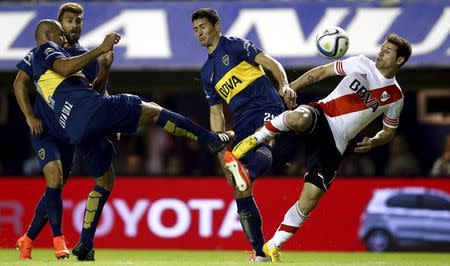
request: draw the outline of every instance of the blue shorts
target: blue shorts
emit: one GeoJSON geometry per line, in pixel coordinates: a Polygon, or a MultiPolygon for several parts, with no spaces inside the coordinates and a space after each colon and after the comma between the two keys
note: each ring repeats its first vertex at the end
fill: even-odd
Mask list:
{"type": "Polygon", "coordinates": [[[40,136],[31,136],[31,142],[34,150],[38,158],[39,164],[42,169],[48,163],[52,161],[60,160],[62,165],[63,175],[66,177],[70,175],[71,170],[73,163],[75,151],[75,145],[70,144],[66,143],[51,135],[45,130],[40,136]]]}
{"type": "Polygon", "coordinates": [[[96,178],[104,175],[104,174],[108,169],[111,166],[113,158],[116,153],[113,145],[111,141],[104,136],[102,139],[90,142],[77,145],[79,152],[86,164],[87,165],[89,174],[96,178]]]}
{"type": "Polygon", "coordinates": [[[96,111],[87,124],[82,137],[77,143],[83,145],[88,144],[114,133],[133,133],[137,130],[139,119],[141,112],[141,104],[142,102],[138,96],[127,94],[119,94],[117,95],[107,96],[101,107],[96,111]]]}
{"type": "Polygon", "coordinates": [[[235,137],[234,141],[233,146],[235,145],[248,136],[253,134],[257,129],[261,128],[264,124],[283,112],[284,111],[281,107],[277,106],[267,107],[263,109],[249,109],[239,114],[238,118],[234,120],[234,124],[233,129],[235,133],[235,137]]]}

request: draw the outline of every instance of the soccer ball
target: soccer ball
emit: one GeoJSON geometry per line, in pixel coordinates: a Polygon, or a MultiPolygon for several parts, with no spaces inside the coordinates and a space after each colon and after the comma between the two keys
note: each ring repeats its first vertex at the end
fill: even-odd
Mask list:
{"type": "Polygon", "coordinates": [[[318,50],[319,54],[327,58],[334,59],[340,58],[345,54],[348,49],[349,45],[349,39],[347,33],[341,28],[336,26],[332,26],[325,29],[317,34],[316,39],[316,46],[318,50]]]}

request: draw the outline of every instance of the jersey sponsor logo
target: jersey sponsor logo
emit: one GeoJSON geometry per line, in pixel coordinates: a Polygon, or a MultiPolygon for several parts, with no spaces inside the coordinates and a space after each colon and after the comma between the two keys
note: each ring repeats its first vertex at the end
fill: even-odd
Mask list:
{"type": "Polygon", "coordinates": [[[228,54],[225,54],[222,58],[222,63],[223,61],[224,65],[228,66],[229,64],[229,58],[228,54]]]}
{"type": "Polygon", "coordinates": [[[228,98],[233,89],[237,88],[239,84],[242,84],[242,80],[241,80],[237,77],[233,75],[229,79],[224,81],[222,85],[218,90],[219,94],[224,98],[228,98]]]}
{"type": "Polygon", "coordinates": [[[255,66],[245,61],[244,61],[239,64],[226,73],[215,85],[215,89],[220,96],[228,103],[230,102],[232,98],[249,85],[264,74],[264,72],[261,67],[255,66]]]}
{"type": "Polygon", "coordinates": [[[59,119],[59,122],[63,129],[65,129],[66,125],[66,123],[70,115],[73,104],[68,103],[70,102],[65,101],[64,105],[61,112],[59,119]]]}
{"type": "Polygon", "coordinates": [[[44,148],[40,148],[42,149],[38,150],[38,155],[41,160],[44,160],[45,156],[45,149],[44,148]]]}
{"type": "Polygon", "coordinates": [[[356,79],[354,79],[354,81],[350,84],[349,88],[356,93],[363,102],[367,107],[372,109],[372,112],[375,112],[378,108],[380,104],[379,100],[376,98],[372,98],[372,94],[370,90],[369,90],[356,79]]]}

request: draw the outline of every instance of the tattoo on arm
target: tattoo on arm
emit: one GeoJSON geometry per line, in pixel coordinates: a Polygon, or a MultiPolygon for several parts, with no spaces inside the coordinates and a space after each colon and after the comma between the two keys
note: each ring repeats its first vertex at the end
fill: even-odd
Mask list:
{"type": "Polygon", "coordinates": [[[317,81],[317,79],[314,75],[310,74],[307,76],[307,84],[311,84],[317,81]]]}

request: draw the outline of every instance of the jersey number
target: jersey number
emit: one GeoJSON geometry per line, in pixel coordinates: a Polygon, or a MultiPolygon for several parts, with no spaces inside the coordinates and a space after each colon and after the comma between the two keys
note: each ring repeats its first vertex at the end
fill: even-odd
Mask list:
{"type": "Polygon", "coordinates": [[[275,115],[270,113],[264,113],[264,122],[267,122],[275,118],[275,115]]]}

